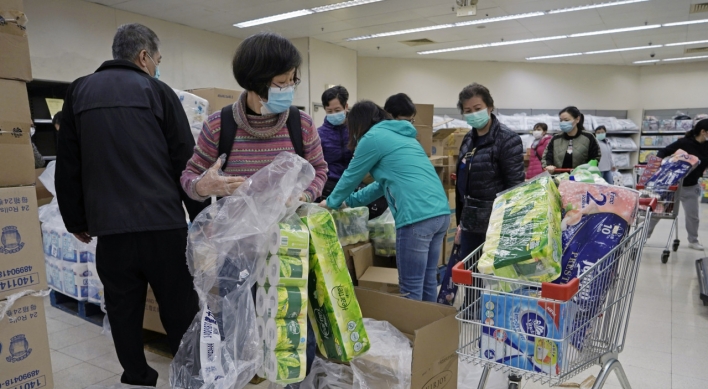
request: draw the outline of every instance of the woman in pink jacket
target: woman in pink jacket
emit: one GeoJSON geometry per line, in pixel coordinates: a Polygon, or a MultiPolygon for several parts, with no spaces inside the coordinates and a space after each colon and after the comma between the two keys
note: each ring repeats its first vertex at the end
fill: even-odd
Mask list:
{"type": "Polygon", "coordinates": [[[533,131],[534,141],[530,149],[529,166],[526,175],[526,180],[531,179],[544,171],[541,161],[545,150],[549,142],[553,137],[547,133],[548,128],[545,123],[538,123],[534,126],[533,131]]]}

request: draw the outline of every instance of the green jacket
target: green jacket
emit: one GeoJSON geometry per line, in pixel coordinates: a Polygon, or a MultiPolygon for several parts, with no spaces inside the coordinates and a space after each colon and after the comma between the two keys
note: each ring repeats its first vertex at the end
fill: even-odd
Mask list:
{"type": "Polygon", "coordinates": [[[327,199],[327,206],[332,209],[338,209],[344,201],[350,207],[365,206],[384,195],[394,216],[397,229],[402,227],[435,217],[450,214],[449,204],[441,182],[434,168],[419,142],[416,139],[417,131],[409,122],[388,120],[373,126],[359,141],[352,160],[333,191],[327,199]],[[360,191],[353,193],[356,188],[369,172],[376,181],[360,191]]]}
{"type": "Polygon", "coordinates": [[[543,168],[553,165],[557,168],[575,168],[580,165],[587,163],[591,160],[600,160],[601,156],[601,152],[598,142],[592,133],[584,131],[579,131],[576,135],[572,137],[564,133],[556,134],[548,144],[544,152],[542,160],[543,168]],[[573,142],[572,166],[564,167],[563,163],[571,139],[573,142]]]}

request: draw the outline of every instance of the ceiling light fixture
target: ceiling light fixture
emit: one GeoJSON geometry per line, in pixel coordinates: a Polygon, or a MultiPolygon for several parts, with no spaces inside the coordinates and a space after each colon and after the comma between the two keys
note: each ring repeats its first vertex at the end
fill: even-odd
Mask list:
{"type": "Polygon", "coordinates": [[[637,31],[651,29],[661,28],[663,26],[660,24],[656,24],[652,25],[649,25],[633,27],[613,29],[582,33],[578,33],[569,35],[571,38],[592,36],[599,35],[627,32],[637,31]]]}
{"type": "Polygon", "coordinates": [[[274,22],[299,17],[309,15],[315,13],[320,13],[325,12],[362,5],[379,2],[385,0],[352,0],[350,1],[342,2],[310,9],[304,9],[266,17],[234,24],[235,27],[241,28],[245,28],[274,22]]]}
{"type": "Polygon", "coordinates": [[[699,24],[708,23],[708,19],[703,19],[701,20],[686,21],[680,22],[668,23],[661,25],[664,27],[671,27],[688,25],[699,24]]]}
{"type": "Polygon", "coordinates": [[[664,46],[670,47],[673,46],[681,46],[686,45],[699,44],[708,43],[708,40],[704,40],[700,41],[682,42],[677,43],[665,44],[664,46]]]}
{"type": "Polygon", "coordinates": [[[642,2],[650,1],[652,0],[622,0],[568,8],[545,11],[541,11],[495,17],[486,18],[463,22],[430,26],[428,27],[408,29],[367,35],[349,38],[345,41],[356,41],[384,37],[407,34],[419,32],[475,25],[514,20],[541,16],[558,13],[580,11],[590,9],[615,6],[623,5],[642,2]]]}
{"type": "Polygon", "coordinates": [[[675,58],[663,59],[662,61],[668,62],[669,61],[681,61],[686,60],[703,59],[708,58],[708,56],[695,56],[691,57],[687,57],[675,58]]]}
{"type": "Polygon", "coordinates": [[[564,36],[558,36],[538,38],[527,39],[510,41],[505,41],[481,44],[468,46],[444,49],[433,50],[425,51],[418,52],[418,54],[423,55],[435,54],[449,52],[468,50],[481,48],[502,46],[537,42],[564,39],[568,37],[563,35],[564,36]]]}
{"type": "Polygon", "coordinates": [[[632,62],[635,64],[640,64],[653,63],[660,62],[660,60],[641,60],[643,61],[638,61],[632,62]]]}
{"type": "Polygon", "coordinates": [[[610,53],[619,52],[630,51],[647,49],[651,49],[663,47],[663,45],[653,45],[649,46],[645,46],[635,47],[625,48],[615,49],[605,50],[586,52],[582,54],[588,55],[599,54],[610,53]]]}
{"type": "Polygon", "coordinates": [[[560,58],[565,57],[580,56],[584,54],[582,53],[572,53],[568,54],[564,54],[554,55],[542,56],[525,58],[528,60],[538,60],[545,59],[560,58]]]}

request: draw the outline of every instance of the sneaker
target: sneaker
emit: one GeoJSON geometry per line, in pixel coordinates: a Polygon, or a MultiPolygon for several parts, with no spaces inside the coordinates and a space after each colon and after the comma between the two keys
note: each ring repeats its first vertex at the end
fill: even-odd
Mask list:
{"type": "Polygon", "coordinates": [[[704,251],[704,246],[698,242],[694,243],[689,243],[689,248],[696,250],[704,251]]]}

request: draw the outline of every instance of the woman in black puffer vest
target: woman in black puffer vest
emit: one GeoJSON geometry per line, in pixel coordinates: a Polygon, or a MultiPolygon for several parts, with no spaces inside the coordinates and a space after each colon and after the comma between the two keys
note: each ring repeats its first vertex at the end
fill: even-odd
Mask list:
{"type": "Polygon", "coordinates": [[[465,257],[484,242],[491,212],[492,205],[498,193],[524,182],[523,145],[520,136],[499,122],[493,112],[494,102],[488,88],[474,82],[462,90],[459,95],[458,106],[468,123],[473,129],[465,136],[460,150],[457,166],[456,206],[458,226],[458,238],[461,258],[465,257]]]}

